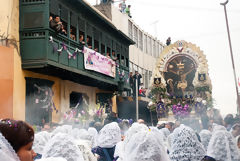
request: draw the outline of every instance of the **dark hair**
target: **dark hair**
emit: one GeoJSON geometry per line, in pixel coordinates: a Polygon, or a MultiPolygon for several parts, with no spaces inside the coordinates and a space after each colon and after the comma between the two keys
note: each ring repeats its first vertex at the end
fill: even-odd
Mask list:
{"type": "Polygon", "coordinates": [[[206,156],[200,161],[216,161],[214,158],[207,156],[206,156]]]}
{"type": "Polygon", "coordinates": [[[20,121],[9,119],[4,119],[0,121],[0,131],[5,138],[11,145],[15,151],[16,152],[23,146],[27,145],[28,144],[34,140],[34,131],[32,127],[25,122],[24,121],[20,121]]]}

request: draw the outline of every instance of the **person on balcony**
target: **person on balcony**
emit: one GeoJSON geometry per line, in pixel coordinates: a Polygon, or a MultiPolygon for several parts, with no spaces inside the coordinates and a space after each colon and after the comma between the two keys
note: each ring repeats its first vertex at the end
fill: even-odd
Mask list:
{"type": "Polygon", "coordinates": [[[66,26],[62,25],[61,35],[62,34],[65,36],[67,36],[67,30],[66,32],[65,27],[66,26]]]}
{"type": "Polygon", "coordinates": [[[120,12],[125,13],[126,5],[125,0],[123,0],[123,2],[119,4],[120,12]]]}
{"type": "Polygon", "coordinates": [[[132,18],[130,10],[131,6],[132,5],[128,5],[126,9],[125,10],[126,14],[131,18],[132,18]]]}
{"type": "Polygon", "coordinates": [[[81,34],[79,38],[80,46],[80,50],[83,50],[83,48],[85,45],[84,36],[82,35],[81,34]]]}
{"type": "Polygon", "coordinates": [[[72,27],[70,30],[70,38],[75,41],[76,39],[75,34],[73,32],[72,27]]]}
{"type": "Polygon", "coordinates": [[[117,61],[118,58],[115,56],[115,52],[113,50],[112,52],[112,59],[115,61],[117,61]]]}
{"type": "Polygon", "coordinates": [[[60,33],[62,32],[63,26],[62,22],[60,21],[60,17],[58,16],[56,16],[54,20],[51,15],[49,19],[50,23],[49,21],[50,25],[50,27],[57,32],[60,33]]]}

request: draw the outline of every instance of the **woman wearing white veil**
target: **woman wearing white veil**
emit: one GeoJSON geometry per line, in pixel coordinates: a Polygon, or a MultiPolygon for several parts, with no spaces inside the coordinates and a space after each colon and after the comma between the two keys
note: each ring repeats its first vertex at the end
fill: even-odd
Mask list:
{"type": "Polygon", "coordinates": [[[231,133],[226,130],[226,128],[220,125],[215,125],[217,124],[213,125],[213,131],[212,136],[209,143],[207,153],[208,156],[212,157],[218,161],[239,161],[240,159],[240,155],[238,150],[236,141],[231,134],[231,133]]]}
{"type": "Polygon", "coordinates": [[[121,135],[120,128],[116,122],[113,122],[106,125],[100,130],[97,140],[97,147],[92,149],[92,151],[94,154],[98,154],[100,158],[97,160],[106,161],[110,161],[114,159],[114,153],[116,144],[121,141],[121,135]]]}
{"type": "Polygon", "coordinates": [[[43,131],[41,132],[40,132],[36,134],[35,134],[34,138],[33,147],[32,147],[34,151],[38,154],[42,154],[43,152],[43,150],[45,146],[50,138],[50,134],[48,132],[44,131],[43,131]]]}
{"type": "Polygon", "coordinates": [[[136,133],[132,136],[127,144],[125,144],[123,156],[123,161],[169,161],[164,145],[162,144],[162,140],[158,138],[158,136],[155,132],[148,130],[143,130],[141,131],[136,133]]]}
{"type": "Polygon", "coordinates": [[[19,158],[16,153],[12,147],[2,134],[0,131],[0,160],[3,161],[20,161],[19,158]]]}
{"type": "Polygon", "coordinates": [[[199,141],[194,131],[190,128],[182,124],[177,128],[173,131],[173,135],[171,143],[171,150],[169,155],[171,160],[174,161],[199,161],[204,158],[204,157],[206,153],[203,146],[199,141]]]}
{"type": "Polygon", "coordinates": [[[88,128],[88,132],[92,137],[92,141],[91,139],[92,147],[98,146],[97,145],[97,141],[98,133],[96,129],[92,127],[90,127],[88,128]]]}
{"type": "Polygon", "coordinates": [[[54,137],[49,140],[44,149],[42,158],[56,157],[60,157],[64,158],[68,161],[84,161],[82,152],[80,151],[78,147],[75,143],[74,139],[70,135],[63,133],[57,133],[54,137]]]}
{"type": "Polygon", "coordinates": [[[208,145],[211,138],[212,134],[209,130],[204,130],[206,129],[202,130],[201,130],[199,134],[200,136],[201,142],[203,145],[206,151],[207,151],[208,145]]]}

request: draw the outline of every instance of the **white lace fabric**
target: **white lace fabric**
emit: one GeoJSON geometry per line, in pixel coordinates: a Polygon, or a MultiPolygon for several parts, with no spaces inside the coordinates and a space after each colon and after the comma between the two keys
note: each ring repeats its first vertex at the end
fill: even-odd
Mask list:
{"type": "Polygon", "coordinates": [[[171,148],[169,156],[172,161],[185,161],[189,160],[194,161],[199,161],[204,157],[206,153],[203,146],[199,141],[194,131],[190,128],[184,125],[180,125],[180,127],[176,128],[173,132],[173,134],[171,142],[171,148]]]}
{"type": "Polygon", "coordinates": [[[48,158],[38,159],[35,161],[67,161],[67,160],[61,157],[50,157],[48,158]]]}
{"type": "Polygon", "coordinates": [[[20,161],[20,160],[16,153],[12,147],[2,134],[0,131],[0,161],[20,161]]]}
{"type": "Polygon", "coordinates": [[[76,144],[74,140],[70,135],[62,133],[58,133],[52,138],[51,138],[44,148],[43,154],[43,158],[54,157],[60,157],[64,158],[68,161],[84,161],[83,156],[83,155],[76,144]]]}
{"type": "Polygon", "coordinates": [[[88,132],[92,137],[91,144],[92,142],[92,147],[96,147],[97,145],[97,141],[98,133],[96,129],[92,127],[90,127],[89,129],[88,127],[88,132]]]}
{"type": "Polygon", "coordinates": [[[148,127],[146,125],[137,123],[133,123],[131,127],[130,127],[126,133],[124,141],[124,147],[126,143],[127,144],[130,140],[133,135],[141,131],[149,131],[148,127]]]}
{"type": "Polygon", "coordinates": [[[215,125],[215,126],[213,129],[213,133],[208,146],[207,155],[212,157],[219,161],[240,161],[240,156],[236,141],[229,131],[227,131],[224,127],[219,125],[215,125]]]}
{"type": "Polygon", "coordinates": [[[50,138],[50,134],[48,132],[42,131],[44,132],[40,132],[36,134],[35,133],[33,145],[33,149],[36,153],[41,154],[43,153],[43,150],[46,144],[50,138]]]}
{"type": "Polygon", "coordinates": [[[203,145],[206,151],[207,151],[208,145],[211,138],[212,134],[209,130],[201,130],[201,132],[199,133],[202,145],[203,145]]]}
{"type": "Polygon", "coordinates": [[[113,123],[110,123],[106,125],[100,130],[97,140],[97,145],[103,148],[110,148],[114,147],[117,143],[121,141],[121,135],[120,128],[116,122],[111,122],[113,123]]]}
{"type": "Polygon", "coordinates": [[[123,161],[169,161],[165,148],[161,141],[154,132],[150,131],[142,130],[142,131],[135,133],[131,138],[127,144],[125,144],[123,155],[123,161]]]}

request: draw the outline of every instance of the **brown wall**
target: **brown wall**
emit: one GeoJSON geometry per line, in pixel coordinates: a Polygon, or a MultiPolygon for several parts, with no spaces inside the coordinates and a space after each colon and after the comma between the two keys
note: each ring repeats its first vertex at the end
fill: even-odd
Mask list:
{"type": "Polygon", "coordinates": [[[14,70],[13,72],[14,64],[14,50],[11,48],[0,46],[0,118],[13,118],[13,82],[14,70]]]}

